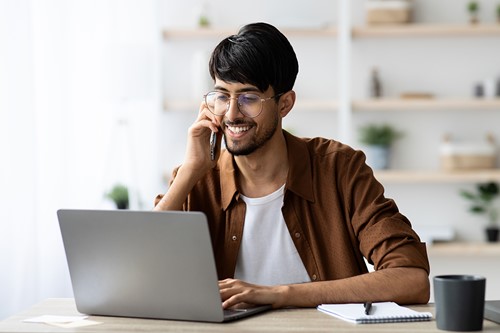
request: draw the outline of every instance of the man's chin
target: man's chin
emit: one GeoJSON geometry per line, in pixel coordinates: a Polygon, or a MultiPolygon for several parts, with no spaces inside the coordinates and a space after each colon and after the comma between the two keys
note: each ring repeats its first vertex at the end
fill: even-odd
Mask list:
{"type": "Polygon", "coordinates": [[[260,147],[256,145],[249,145],[245,147],[240,147],[236,145],[232,144],[233,145],[226,145],[226,148],[230,154],[231,153],[234,156],[245,156],[249,155],[255,151],[260,147]]]}

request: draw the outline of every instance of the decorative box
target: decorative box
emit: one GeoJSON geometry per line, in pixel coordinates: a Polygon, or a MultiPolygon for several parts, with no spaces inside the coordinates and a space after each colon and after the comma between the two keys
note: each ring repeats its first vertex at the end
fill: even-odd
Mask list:
{"type": "Polygon", "coordinates": [[[484,169],[495,168],[496,152],[497,148],[492,137],[488,137],[488,139],[483,142],[453,142],[446,138],[440,148],[441,158],[441,165],[444,170],[461,170],[484,169]]]}
{"type": "Polygon", "coordinates": [[[393,24],[401,24],[410,22],[411,18],[411,2],[408,0],[367,0],[365,4],[366,14],[366,23],[370,25],[393,24]]]}

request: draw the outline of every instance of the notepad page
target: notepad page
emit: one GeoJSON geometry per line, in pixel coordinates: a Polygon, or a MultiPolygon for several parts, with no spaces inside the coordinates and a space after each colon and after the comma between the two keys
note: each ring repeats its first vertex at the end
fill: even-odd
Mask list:
{"type": "Polygon", "coordinates": [[[318,310],[344,320],[355,323],[379,323],[396,322],[419,321],[426,321],[432,319],[432,314],[429,312],[420,312],[401,306],[393,302],[379,302],[373,304],[369,315],[365,315],[364,308],[363,303],[336,304],[323,304],[318,306],[318,310]]]}

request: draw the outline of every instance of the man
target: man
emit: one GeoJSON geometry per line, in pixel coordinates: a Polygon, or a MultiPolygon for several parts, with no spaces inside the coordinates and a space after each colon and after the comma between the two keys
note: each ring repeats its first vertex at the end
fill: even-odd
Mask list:
{"type": "Polygon", "coordinates": [[[293,108],[296,96],[293,88],[298,70],[296,55],[288,40],[273,26],[263,23],[246,25],[238,33],[223,40],[213,51],[209,64],[210,73],[214,81],[214,91],[206,94],[197,118],[189,129],[184,162],[174,173],[169,189],[165,195],[159,195],[155,202],[155,210],[186,210],[203,211],[207,216],[216,259],[221,297],[225,308],[246,306],[250,304],[271,304],[275,308],[291,306],[312,307],[322,303],[335,303],[377,301],[394,301],[401,304],[426,303],[429,298],[429,265],[425,247],[393,201],[384,197],[384,189],[375,179],[372,171],[365,163],[364,154],[338,142],[321,138],[309,139],[298,138],[282,130],[282,120],[293,108]],[[212,161],[209,143],[212,132],[216,133],[218,144],[212,161]],[[375,266],[375,272],[368,273],[363,257],[375,266]],[[219,149],[222,138],[227,149],[219,149]]]}

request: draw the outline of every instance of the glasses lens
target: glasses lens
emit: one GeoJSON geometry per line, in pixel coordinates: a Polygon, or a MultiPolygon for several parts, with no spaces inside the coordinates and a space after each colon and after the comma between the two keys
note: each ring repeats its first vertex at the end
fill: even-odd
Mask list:
{"type": "MultiPolygon", "coordinates": [[[[238,96],[237,99],[237,103],[239,111],[246,116],[251,117],[257,117],[261,113],[262,109],[262,100],[259,95],[246,93],[238,96]]],[[[228,110],[231,99],[230,95],[222,92],[213,91],[206,94],[205,97],[205,102],[210,112],[211,112],[215,115],[220,116],[224,115],[228,110]]]]}
{"type": "Polygon", "coordinates": [[[219,92],[209,92],[205,97],[205,102],[210,112],[211,112],[216,115],[223,115],[227,112],[227,108],[230,97],[226,94],[219,92]]]}
{"type": "Polygon", "coordinates": [[[262,102],[260,96],[253,94],[243,94],[238,96],[238,105],[240,112],[249,117],[255,117],[259,115],[262,109],[262,102]]]}

